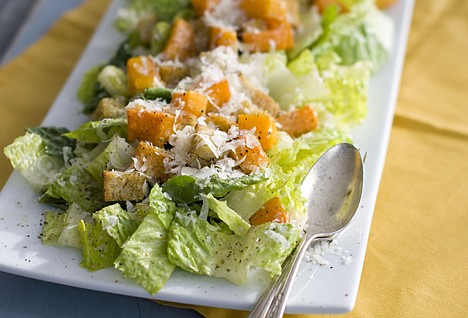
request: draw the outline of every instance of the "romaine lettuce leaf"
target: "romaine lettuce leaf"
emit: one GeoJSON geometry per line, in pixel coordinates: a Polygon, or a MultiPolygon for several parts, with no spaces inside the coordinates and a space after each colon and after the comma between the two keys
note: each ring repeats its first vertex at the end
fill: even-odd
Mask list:
{"type": "Polygon", "coordinates": [[[78,225],[78,231],[79,231],[83,249],[83,259],[80,265],[91,271],[95,271],[112,266],[115,260],[118,256],[121,250],[116,241],[105,231],[100,223],[87,223],[83,220],[81,220],[78,225]]]}
{"type": "Polygon", "coordinates": [[[250,267],[256,267],[261,268],[275,274],[280,274],[282,261],[289,255],[296,244],[299,237],[300,231],[296,226],[289,224],[268,223],[258,227],[251,227],[245,235],[238,235],[224,231],[220,226],[201,219],[193,214],[177,214],[177,215],[169,230],[168,249],[168,256],[172,263],[187,271],[202,275],[226,278],[233,283],[240,284],[245,283],[250,267]],[[261,246],[257,243],[261,241],[261,246]]]}
{"type": "Polygon", "coordinates": [[[150,194],[150,202],[148,213],[144,218],[142,222],[137,229],[125,243],[121,253],[115,261],[114,266],[121,271],[122,271],[125,277],[133,278],[139,284],[150,294],[155,294],[161,289],[176,267],[169,260],[167,256],[167,238],[168,228],[172,221],[176,212],[176,207],[174,203],[165,197],[159,186],[155,185],[150,194]]]}
{"type": "Polygon", "coordinates": [[[47,245],[62,246],[69,246],[77,248],[82,248],[82,244],[78,230],[78,224],[82,219],[86,222],[92,221],[91,214],[83,209],[77,204],[72,203],[66,212],[60,213],[53,211],[45,211],[45,217],[44,226],[41,238],[43,243],[47,245]]]}
{"type": "Polygon", "coordinates": [[[75,203],[81,206],[85,211],[95,211],[104,206],[103,197],[103,192],[102,188],[92,176],[78,165],[73,165],[67,169],[51,183],[45,194],[46,198],[48,196],[57,199],[63,199],[70,204],[75,203]]]}
{"type": "Polygon", "coordinates": [[[176,203],[184,203],[189,204],[201,200],[200,194],[206,194],[210,193],[215,197],[223,197],[228,193],[234,190],[242,189],[250,185],[258,183],[267,179],[266,175],[261,173],[259,174],[248,175],[237,178],[229,179],[223,179],[216,175],[212,176],[208,181],[200,181],[191,176],[176,176],[171,178],[166,182],[162,186],[163,191],[169,194],[176,203]]]}
{"type": "Polygon", "coordinates": [[[75,139],[79,142],[86,143],[99,143],[103,141],[109,141],[115,134],[123,138],[126,138],[128,133],[127,132],[128,129],[127,120],[123,118],[118,118],[114,119],[108,118],[98,121],[93,121],[87,122],[75,130],[65,134],[64,135],[69,138],[75,139]]]}
{"type": "Polygon", "coordinates": [[[210,210],[216,213],[220,220],[227,224],[230,229],[237,235],[245,235],[250,228],[250,224],[248,223],[235,211],[228,207],[226,202],[217,200],[211,193],[203,196],[206,198],[210,210]]]}
{"type": "Polygon", "coordinates": [[[112,139],[106,148],[92,161],[89,164],[85,169],[89,173],[100,183],[102,183],[102,171],[114,169],[121,170],[128,168],[132,160],[132,156],[134,152],[134,148],[129,144],[122,138],[116,135],[112,139]]]}
{"type": "Polygon", "coordinates": [[[64,170],[64,166],[63,155],[60,159],[58,156],[48,154],[46,150],[46,145],[42,137],[35,133],[28,132],[23,136],[16,138],[12,144],[4,148],[4,154],[10,161],[14,169],[18,170],[21,174],[28,182],[35,191],[44,191],[47,186],[53,182],[57,174],[64,170]]]}
{"type": "Polygon", "coordinates": [[[106,231],[117,243],[121,248],[129,237],[135,232],[139,225],[143,221],[138,216],[138,214],[131,213],[126,211],[118,204],[112,204],[114,205],[107,206],[93,214],[93,217],[96,223],[100,223],[104,231],[106,231]]]}
{"type": "Polygon", "coordinates": [[[64,158],[64,151],[67,151],[69,157],[71,158],[73,155],[73,151],[76,146],[76,141],[63,135],[69,132],[68,128],[58,127],[36,127],[34,128],[27,128],[27,131],[38,135],[41,137],[45,147],[45,153],[49,155],[54,156],[58,158],[64,158]],[[68,148],[68,151],[63,149],[68,148]]]}

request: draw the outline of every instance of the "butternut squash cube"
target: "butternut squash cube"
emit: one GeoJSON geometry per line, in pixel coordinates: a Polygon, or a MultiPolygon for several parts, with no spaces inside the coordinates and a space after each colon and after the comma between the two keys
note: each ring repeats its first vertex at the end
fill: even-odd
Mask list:
{"type": "Polygon", "coordinates": [[[254,135],[258,138],[261,145],[264,151],[270,150],[277,142],[277,129],[275,124],[275,120],[270,116],[265,114],[240,114],[238,120],[238,124],[239,128],[249,130],[255,128],[254,135]]]}
{"type": "Polygon", "coordinates": [[[274,197],[265,203],[264,203],[261,208],[257,211],[249,218],[249,222],[253,225],[260,225],[264,223],[270,222],[287,223],[289,219],[288,214],[278,197],[274,197]]]}
{"type": "Polygon", "coordinates": [[[173,129],[175,118],[172,114],[160,111],[148,110],[143,110],[139,108],[131,108],[127,110],[128,124],[128,140],[131,142],[137,140],[150,142],[154,145],[162,148],[166,142],[168,142],[169,138],[173,133],[173,129]]]}
{"type": "Polygon", "coordinates": [[[250,51],[259,52],[267,52],[273,49],[276,50],[283,50],[292,49],[294,46],[294,35],[292,29],[291,24],[287,22],[282,22],[278,23],[271,19],[268,23],[270,26],[265,30],[244,32],[242,35],[242,41],[246,44],[246,48],[250,51]]]}
{"type": "Polygon", "coordinates": [[[210,32],[209,45],[210,49],[213,49],[219,46],[227,46],[231,47],[235,50],[237,50],[238,46],[237,33],[235,30],[230,30],[218,27],[212,27],[210,28],[210,32]]]}
{"type": "Polygon", "coordinates": [[[209,98],[208,99],[207,112],[215,112],[225,103],[230,99],[231,95],[228,82],[225,78],[224,80],[214,84],[206,90],[206,94],[209,98]]]}
{"type": "Polygon", "coordinates": [[[172,60],[184,60],[189,57],[194,55],[196,51],[195,36],[195,32],[193,26],[188,22],[181,18],[179,18],[174,21],[167,43],[163,51],[165,58],[172,60]]]}
{"type": "Polygon", "coordinates": [[[254,171],[258,169],[264,169],[270,162],[269,158],[261,146],[261,145],[254,146],[252,149],[244,145],[236,148],[234,156],[235,160],[244,160],[239,164],[239,168],[246,174],[249,174],[254,171]]]}
{"type": "Polygon", "coordinates": [[[198,117],[206,113],[207,106],[208,100],[206,96],[200,93],[193,91],[186,92],[173,92],[171,103],[174,107],[178,107],[188,113],[194,115],[198,117]]]}
{"type": "Polygon", "coordinates": [[[318,123],[318,119],[317,114],[313,108],[309,105],[290,111],[280,116],[276,120],[281,126],[280,130],[287,132],[291,136],[295,138],[316,128],[318,123]]]}
{"type": "Polygon", "coordinates": [[[130,58],[127,62],[127,78],[129,91],[132,96],[139,92],[143,92],[145,88],[150,88],[156,86],[163,86],[159,74],[158,70],[156,66],[151,58],[147,56],[139,56],[130,58]]]}
{"type": "Polygon", "coordinates": [[[200,17],[204,16],[205,12],[213,10],[219,2],[221,0],[192,0],[192,6],[197,16],[200,17]]]}
{"type": "Polygon", "coordinates": [[[287,6],[284,0],[242,0],[241,7],[244,11],[248,17],[252,18],[261,19],[275,19],[285,21],[287,13],[287,6]]]}

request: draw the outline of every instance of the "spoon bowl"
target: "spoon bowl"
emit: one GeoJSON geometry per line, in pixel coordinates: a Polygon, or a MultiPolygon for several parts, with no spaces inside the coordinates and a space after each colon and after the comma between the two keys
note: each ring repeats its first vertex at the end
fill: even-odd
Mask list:
{"type": "Polygon", "coordinates": [[[349,224],[356,212],[360,202],[363,184],[363,165],[361,156],[358,150],[351,144],[343,143],[334,146],[325,152],[317,161],[303,180],[301,187],[302,194],[307,200],[307,218],[303,235],[295,250],[286,260],[283,264],[283,270],[281,276],[276,275],[248,317],[282,317],[299,265],[312,241],[319,239],[332,238],[349,224]]]}

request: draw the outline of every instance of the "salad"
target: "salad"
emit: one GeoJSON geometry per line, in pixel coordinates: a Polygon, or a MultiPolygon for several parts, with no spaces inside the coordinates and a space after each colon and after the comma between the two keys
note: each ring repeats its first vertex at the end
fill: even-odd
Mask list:
{"type": "Polygon", "coordinates": [[[323,152],[335,144],[350,140],[349,131],[366,117],[368,84],[371,77],[385,62],[392,44],[392,23],[372,0],[301,1],[289,0],[134,0],[119,12],[115,25],[126,37],[111,59],[90,69],[84,76],[77,94],[90,120],[74,130],[61,127],[30,127],[3,151],[12,164],[38,193],[40,201],[51,206],[44,214],[42,242],[47,245],[77,248],[82,251],[81,266],[91,271],[114,267],[143,287],[150,294],[158,293],[175,270],[180,269],[196,274],[224,278],[236,284],[244,284],[253,268],[280,275],[282,262],[294,249],[301,236],[306,217],[305,202],[300,192],[300,184],[310,168],[323,152]]]}

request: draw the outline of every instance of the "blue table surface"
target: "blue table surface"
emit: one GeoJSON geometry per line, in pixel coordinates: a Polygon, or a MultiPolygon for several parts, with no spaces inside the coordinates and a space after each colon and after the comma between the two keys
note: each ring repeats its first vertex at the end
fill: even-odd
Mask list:
{"type": "MultiPolygon", "coordinates": [[[[43,318],[65,317],[69,318],[86,317],[114,318],[123,317],[145,317],[198,318],[203,317],[193,310],[176,308],[161,305],[149,300],[112,294],[77,288],[51,283],[0,272],[0,318],[26,317],[43,318]]],[[[36,0],[31,2],[34,7],[30,10],[26,19],[18,28],[1,58],[2,64],[9,61],[42,36],[49,28],[64,12],[75,7],[84,0],[77,0],[58,1],[53,0],[36,0]]],[[[15,0],[1,0],[2,15],[14,5],[19,5],[15,0]]],[[[12,9],[11,14],[15,14],[12,9]]],[[[0,19],[4,18],[0,14],[0,19]]]]}

